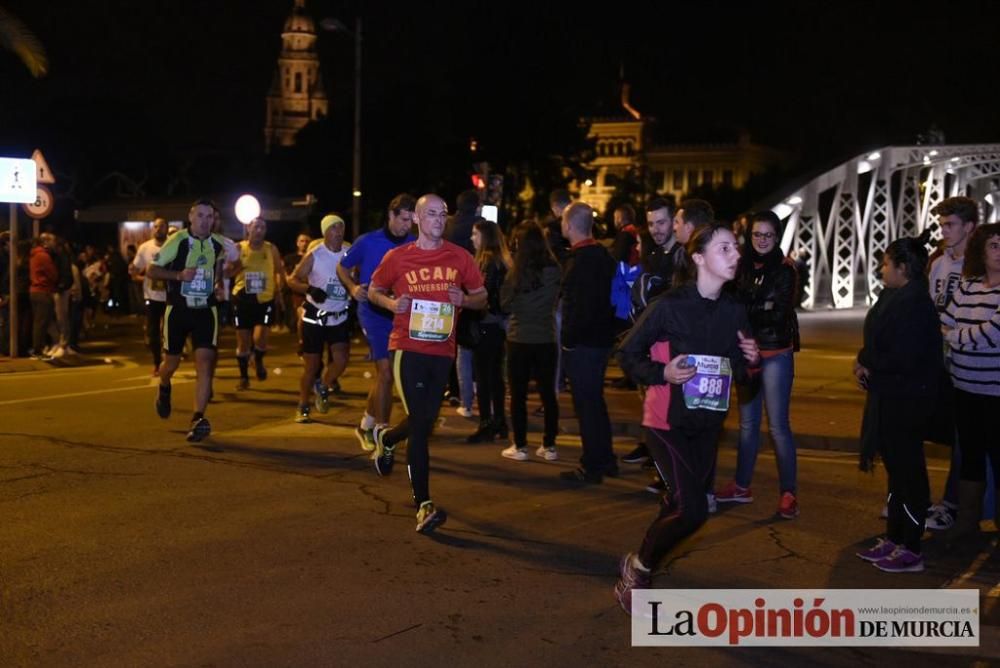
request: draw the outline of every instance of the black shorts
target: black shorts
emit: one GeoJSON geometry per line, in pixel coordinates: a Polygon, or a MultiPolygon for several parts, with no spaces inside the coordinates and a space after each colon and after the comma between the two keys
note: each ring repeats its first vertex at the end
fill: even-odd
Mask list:
{"type": "Polygon", "coordinates": [[[163,326],[163,333],[166,344],[166,351],[168,355],[181,355],[186,339],[190,335],[193,349],[206,348],[215,349],[217,345],[219,326],[218,312],[216,306],[194,309],[183,306],[167,305],[163,326]]]}
{"type": "Polygon", "coordinates": [[[240,300],[238,299],[234,301],[234,325],[237,330],[248,330],[252,329],[256,326],[272,326],[274,318],[274,300],[262,303],[249,300],[240,300]]]}
{"type": "Polygon", "coordinates": [[[348,319],[337,325],[324,326],[302,322],[302,341],[304,354],[322,354],[328,346],[336,344],[347,344],[350,339],[350,323],[348,319]]]}

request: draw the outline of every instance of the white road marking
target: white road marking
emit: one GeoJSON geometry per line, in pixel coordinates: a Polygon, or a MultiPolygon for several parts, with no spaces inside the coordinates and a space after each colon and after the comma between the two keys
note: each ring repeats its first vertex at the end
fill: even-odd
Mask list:
{"type": "MultiPolygon", "coordinates": [[[[116,388],[112,388],[54,395],[49,395],[11,400],[4,401],[0,401],[0,406],[2,406],[60,399],[94,395],[135,390],[149,390],[150,384],[145,385],[116,388]]],[[[182,384],[192,382],[188,380],[174,380],[171,385],[182,384]]]]}

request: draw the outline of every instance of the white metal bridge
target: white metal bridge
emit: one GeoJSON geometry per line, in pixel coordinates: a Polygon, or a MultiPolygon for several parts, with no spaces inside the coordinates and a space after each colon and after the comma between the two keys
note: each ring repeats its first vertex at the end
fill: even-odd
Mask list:
{"type": "Polygon", "coordinates": [[[803,305],[807,308],[825,307],[846,308],[874,303],[882,285],[876,276],[881,251],[895,238],[918,235],[929,226],[934,240],[940,239],[940,231],[930,210],[945,197],[964,195],[976,199],[981,205],[981,221],[994,222],[1000,218],[1000,144],[977,144],[973,145],[927,145],[886,147],[859,155],[822,174],[789,193],[771,207],[786,224],[782,244],[783,250],[806,250],[811,272],[803,305]]]}

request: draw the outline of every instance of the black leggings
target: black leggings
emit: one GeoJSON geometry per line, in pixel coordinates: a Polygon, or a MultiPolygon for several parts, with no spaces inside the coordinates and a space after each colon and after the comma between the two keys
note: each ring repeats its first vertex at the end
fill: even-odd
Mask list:
{"type": "Polygon", "coordinates": [[[481,325],[482,339],[474,351],[474,361],[477,380],[477,388],[478,404],[481,422],[491,421],[498,424],[505,421],[505,410],[504,406],[506,391],[503,370],[505,331],[497,324],[481,325]]]}
{"type": "Polygon", "coordinates": [[[661,560],[677,543],[697,530],[707,520],[708,510],[705,488],[707,481],[712,474],[716,457],[718,440],[722,425],[697,432],[688,432],[682,429],[664,430],[648,428],[647,447],[655,462],[660,475],[667,484],[670,494],[663,496],[658,516],[649,527],[638,554],[643,565],[651,569],[655,568],[661,560]]]}
{"type": "Polygon", "coordinates": [[[926,512],[930,502],[930,491],[923,447],[926,420],[922,418],[931,414],[934,408],[933,401],[925,398],[906,398],[886,397],[870,392],[867,401],[877,401],[877,423],[879,448],[888,477],[889,495],[888,499],[887,538],[894,543],[903,545],[912,552],[919,554],[921,550],[921,538],[925,529],[926,512]]]}
{"type": "Polygon", "coordinates": [[[956,423],[962,459],[961,470],[961,480],[981,482],[986,480],[985,469],[988,457],[993,469],[995,485],[1000,488],[1000,439],[996,427],[996,420],[1000,412],[1000,396],[995,396],[973,393],[955,388],[956,423]]]}
{"type": "Polygon", "coordinates": [[[152,300],[145,300],[146,310],[146,336],[149,349],[153,356],[154,366],[158,368],[161,364],[162,360],[162,352],[163,348],[162,335],[163,324],[166,307],[166,303],[152,300]]]}
{"type": "Polygon", "coordinates": [[[532,344],[507,341],[507,362],[511,396],[510,401],[511,420],[515,446],[522,449],[527,446],[527,393],[529,381],[533,376],[544,407],[544,432],[543,445],[547,448],[555,447],[558,428],[559,407],[555,391],[555,373],[558,351],[555,343],[532,344]]]}
{"type": "Polygon", "coordinates": [[[393,352],[393,374],[397,391],[402,400],[407,416],[383,436],[383,443],[388,447],[393,447],[403,440],[407,440],[407,461],[414,499],[417,505],[430,499],[429,488],[429,455],[428,442],[439,413],[443,393],[447,384],[453,358],[399,350],[393,352]]]}

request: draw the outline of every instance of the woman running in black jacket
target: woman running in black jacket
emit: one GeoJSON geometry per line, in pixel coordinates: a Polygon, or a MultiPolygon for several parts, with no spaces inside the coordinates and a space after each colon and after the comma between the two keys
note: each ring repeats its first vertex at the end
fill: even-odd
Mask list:
{"type": "Polygon", "coordinates": [[[729,405],[731,382],[744,382],[759,370],[760,354],[756,341],[749,337],[750,327],[745,307],[722,291],[724,284],[734,278],[740,255],[736,240],[730,229],[714,223],[697,231],[688,242],[686,260],[689,282],[668,293],[646,310],[619,349],[619,363],[635,382],[648,386],[643,423],[649,430],[648,448],[672,494],[664,496],[658,518],[649,527],[639,552],[624,555],[615,594],[625,611],[631,613],[632,589],[651,587],[651,572],[674,545],[697,530],[707,519],[706,485],[716,459],[717,443],[729,405]]]}

